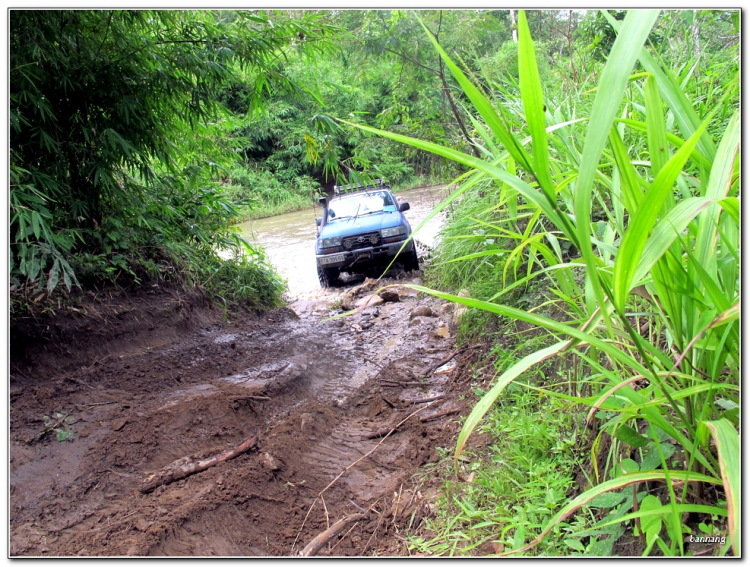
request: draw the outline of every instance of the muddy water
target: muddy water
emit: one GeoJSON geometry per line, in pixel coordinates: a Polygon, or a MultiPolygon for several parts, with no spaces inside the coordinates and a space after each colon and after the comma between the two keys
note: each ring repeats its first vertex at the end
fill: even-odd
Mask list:
{"type": "MultiPolygon", "coordinates": [[[[273,264],[288,282],[289,295],[294,298],[307,296],[320,290],[316,271],[314,245],[316,236],[315,217],[321,214],[321,207],[311,208],[305,210],[247,222],[239,225],[244,236],[252,241],[258,242],[265,247],[273,264]]],[[[445,186],[432,186],[401,192],[396,195],[411,206],[410,210],[404,213],[413,229],[416,229],[419,224],[447,194],[445,186]]],[[[442,213],[434,218],[415,235],[415,239],[425,245],[433,246],[443,221],[442,213]]]]}

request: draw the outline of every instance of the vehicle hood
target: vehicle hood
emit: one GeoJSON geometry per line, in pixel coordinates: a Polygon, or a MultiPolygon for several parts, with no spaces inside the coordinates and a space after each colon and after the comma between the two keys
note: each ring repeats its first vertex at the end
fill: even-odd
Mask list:
{"type": "Polygon", "coordinates": [[[384,212],[371,214],[354,218],[330,221],[320,232],[318,238],[330,238],[338,236],[342,237],[374,231],[397,226],[406,223],[402,213],[396,211],[392,212],[384,212]]]}

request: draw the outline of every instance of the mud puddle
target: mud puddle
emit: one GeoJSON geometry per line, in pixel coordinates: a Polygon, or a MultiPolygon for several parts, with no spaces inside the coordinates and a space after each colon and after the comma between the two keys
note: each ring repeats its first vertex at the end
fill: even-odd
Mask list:
{"type": "Polygon", "coordinates": [[[453,352],[450,308],[398,286],[399,300],[386,302],[372,293],[384,282],[367,281],[356,288],[338,289],[292,303],[288,309],[206,326],[177,336],[172,342],[112,356],[79,370],[47,368],[11,374],[10,485],[10,555],[15,556],[128,556],[139,555],[248,556],[293,556],[336,521],[357,514],[362,516],[316,552],[320,555],[391,555],[405,552],[398,530],[418,526],[430,509],[410,480],[420,465],[437,460],[436,448],[450,446],[457,430],[465,352],[447,362],[453,352]],[[253,450],[145,494],[140,490],[146,478],[185,456],[199,462],[238,446],[251,435],[259,439],[253,450]],[[56,428],[74,439],[58,442],[55,431],[36,439],[45,428],[44,417],[66,416],[56,428]],[[368,301],[374,304],[349,317],[325,321],[341,309],[368,301]]]}

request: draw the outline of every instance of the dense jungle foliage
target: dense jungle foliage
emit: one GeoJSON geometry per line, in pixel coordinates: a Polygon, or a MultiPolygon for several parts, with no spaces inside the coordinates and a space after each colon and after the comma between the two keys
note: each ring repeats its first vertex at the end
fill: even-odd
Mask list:
{"type": "Polygon", "coordinates": [[[495,344],[476,380],[490,378],[490,389],[476,388],[477,404],[441,469],[446,488],[432,526],[435,538],[410,537],[410,548],[425,554],[740,555],[739,408],[739,235],[740,213],[739,12],[722,10],[610,11],[561,10],[173,11],[12,11],[10,19],[10,257],[12,310],[17,314],[44,296],[58,297],[107,282],[125,286],[156,278],[199,287],[220,300],[260,306],[278,304],[283,286],[263,255],[232,230],[236,221],[306,207],[338,179],[383,176],[399,189],[423,183],[457,181],[460,188],[435,210],[449,209],[448,221],[421,290],[466,306],[461,330],[466,340],[479,335],[495,344]],[[475,429],[488,430],[494,441],[489,454],[470,453],[465,442],[475,429]]]}

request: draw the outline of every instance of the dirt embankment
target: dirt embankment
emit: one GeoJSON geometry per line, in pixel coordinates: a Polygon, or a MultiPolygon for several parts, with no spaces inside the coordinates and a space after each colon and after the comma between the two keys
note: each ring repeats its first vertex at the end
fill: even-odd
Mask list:
{"type": "Polygon", "coordinates": [[[388,301],[346,318],[326,322],[332,302],[354,303],[374,286],[368,282],[364,287],[295,304],[275,312],[231,317],[196,298],[157,288],[136,297],[92,297],[85,312],[68,312],[48,321],[28,321],[12,337],[10,441],[10,552],[12,556],[132,555],[263,556],[297,555],[327,527],[337,533],[313,552],[319,555],[404,555],[403,532],[409,526],[417,530],[431,511],[427,487],[417,488],[412,478],[419,466],[438,459],[436,447],[450,447],[459,428],[456,419],[464,407],[459,398],[467,378],[469,349],[441,366],[454,352],[449,308],[402,287],[388,301]],[[146,492],[143,483],[176,460],[185,467],[239,446],[250,437],[257,438],[249,450],[209,468],[146,492]]]}

